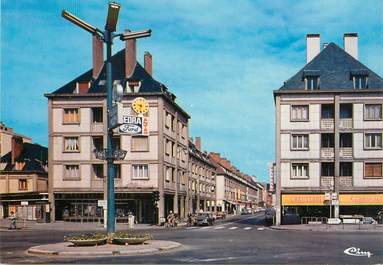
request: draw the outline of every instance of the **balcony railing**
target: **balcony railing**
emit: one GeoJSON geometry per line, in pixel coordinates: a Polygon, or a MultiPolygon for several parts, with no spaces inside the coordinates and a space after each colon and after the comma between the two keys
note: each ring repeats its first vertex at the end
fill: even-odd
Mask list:
{"type": "Polygon", "coordinates": [[[321,158],[327,158],[329,159],[334,158],[334,148],[329,147],[331,148],[324,147],[326,148],[321,148],[321,158]]]}
{"type": "Polygon", "coordinates": [[[334,129],[334,119],[330,119],[326,118],[328,119],[321,119],[321,129],[326,129],[324,130],[330,129],[334,129]]]}
{"type": "Polygon", "coordinates": [[[340,176],[339,179],[339,184],[341,188],[345,188],[352,187],[353,185],[353,177],[351,176],[340,176]]]}
{"type": "Polygon", "coordinates": [[[348,147],[344,148],[340,148],[340,150],[339,154],[341,158],[353,158],[353,148],[351,147],[348,147]]]}
{"type": "Polygon", "coordinates": [[[344,119],[340,119],[340,129],[352,129],[353,127],[353,119],[351,118],[346,118],[344,119]]]}
{"type": "Polygon", "coordinates": [[[327,188],[331,186],[332,187],[334,187],[334,177],[332,176],[322,176],[320,179],[320,185],[321,187],[325,187],[327,188]]]}

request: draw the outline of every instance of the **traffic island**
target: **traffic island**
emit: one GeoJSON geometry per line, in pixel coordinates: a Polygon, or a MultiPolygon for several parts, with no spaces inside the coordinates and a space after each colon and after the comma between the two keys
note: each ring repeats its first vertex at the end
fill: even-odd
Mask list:
{"type": "Polygon", "coordinates": [[[123,245],[107,244],[95,246],[89,246],[75,247],[72,243],[68,242],[35,246],[28,249],[28,254],[37,255],[53,256],[62,257],[73,257],[106,256],[126,256],[146,254],[154,254],[175,249],[183,246],[180,243],[171,241],[155,240],[148,240],[144,244],[136,245],[123,245]]]}

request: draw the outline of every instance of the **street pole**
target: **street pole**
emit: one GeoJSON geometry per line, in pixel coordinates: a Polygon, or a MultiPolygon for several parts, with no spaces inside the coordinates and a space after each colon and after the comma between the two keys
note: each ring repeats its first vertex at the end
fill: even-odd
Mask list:
{"type": "Polygon", "coordinates": [[[107,130],[107,185],[107,233],[109,234],[115,232],[115,202],[114,181],[115,171],[114,173],[113,140],[113,133],[110,122],[111,124],[110,114],[112,110],[113,99],[112,96],[112,66],[111,62],[112,46],[112,33],[106,29],[104,35],[107,50],[106,71],[106,79],[107,101],[107,121],[108,125],[107,130]]]}

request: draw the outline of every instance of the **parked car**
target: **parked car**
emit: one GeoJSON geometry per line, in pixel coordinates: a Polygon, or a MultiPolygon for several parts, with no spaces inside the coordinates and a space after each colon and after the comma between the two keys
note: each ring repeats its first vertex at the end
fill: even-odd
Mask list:
{"type": "Polygon", "coordinates": [[[214,219],[212,214],[210,213],[199,213],[197,216],[195,225],[213,225],[214,223],[214,219]]]}
{"type": "Polygon", "coordinates": [[[226,212],[217,212],[216,215],[216,219],[225,219],[226,217],[226,212]]]}
{"type": "Polygon", "coordinates": [[[241,216],[242,215],[252,214],[252,210],[249,208],[243,208],[241,212],[241,216]]]}
{"type": "Polygon", "coordinates": [[[377,224],[377,221],[371,217],[363,217],[362,222],[364,224],[377,224]]]}

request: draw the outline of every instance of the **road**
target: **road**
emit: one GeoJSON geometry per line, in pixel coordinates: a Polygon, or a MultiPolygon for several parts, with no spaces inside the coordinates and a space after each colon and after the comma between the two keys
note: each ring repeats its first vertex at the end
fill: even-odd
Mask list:
{"type": "Polygon", "coordinates": [[[133,263],[164,263],[168,264],[183,263],[276,263],[341,263],[345,264],[356,263],[383,263],[383,240],[382,233],[376,233],[369,231],[347,232],[278,231],[264,227],[263,214],[249,215],[237,216],[228,221],[218,222],[214,226],[186,228],[168,230],[164,229],[153,230],[152,234],[156,239],[177,241],[185,246],[177,250],[154,255],[148,255],[129,257],[66,258],[38,257],[29,255],[25,252],[31,246],[62,241],[63,236],[71,231],[56,231],[47,233],[43,231],[19,231],[5,232],[1,234],[1,245],[2,263],[133,263]],[[369,251],[373,254],[370,258],[345,255],[344,250],[350,247],[356,247],[362,250],[369,251]]]}

